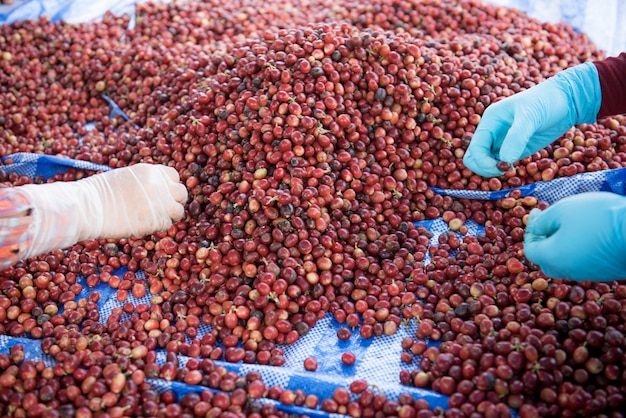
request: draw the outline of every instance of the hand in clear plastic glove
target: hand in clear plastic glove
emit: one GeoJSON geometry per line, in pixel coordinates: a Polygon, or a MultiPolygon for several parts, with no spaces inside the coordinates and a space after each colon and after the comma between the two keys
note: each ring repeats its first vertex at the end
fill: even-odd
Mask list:
{"type": "Polygon", "coordinates": [[[590,192],[576,195],[562,199],[545,210],[533,209],[529,215],[524,239],[525,245],[524,249],[527,259],[541,267],[545,274],[554,278],[566,278],[574,280],[610,281],[626,278],[626,197],[607,192],[590,192]]]}
{"type": "Polygon", "coordinates": [[[550,144],[576,124],[595,122],[601,105],[601,88],[596,67],[591,63],[584,63],[561,72],[538,85],[493,104],[486,109],[471,141],[463,160],[466,167],[483,177],[494,177],[504,174],[496,165],[501,161],[511,164],[542,149],[550,144]]]}
{"type": "Polygon", "coordinates": [[[33,237],[31,245],[26,249],[22,257],[26,258],[45,253],[54,249],[64,248],[86,239],[116,239],[134,236],[138,237],[169,228],[173,221],[180,220],[184,214],[184,204],[188,199],[187,189],[181,182],[175,169],[167,166],[146,164],[143,163],[102,173],[74,182],[59,182],[42,185],[26,185],[19,188],[19,193],[24,193],[31,202],[32,229],[33,237]]]}

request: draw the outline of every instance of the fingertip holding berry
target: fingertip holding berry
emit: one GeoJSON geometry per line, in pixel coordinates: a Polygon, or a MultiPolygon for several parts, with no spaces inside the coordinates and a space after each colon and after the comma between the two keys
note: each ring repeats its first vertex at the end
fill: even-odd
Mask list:
{"type": "Polygon", "coordinates": [[[512,164],[509,163],[504,161],[499,161],[497,164],[497,168],[502,171],[505,172],[507,172],[511,170],[512,168],[512,164]]]}

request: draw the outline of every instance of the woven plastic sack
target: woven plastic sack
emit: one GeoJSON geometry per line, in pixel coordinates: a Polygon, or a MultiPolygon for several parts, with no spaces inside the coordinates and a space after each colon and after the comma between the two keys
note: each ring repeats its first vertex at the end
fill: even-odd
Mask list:
{"type": "MultiPolygon", "coordinates": [[[[604,191],[616,193],[622,195],[626,195],[625,177],[626,179],[626,169],[620,169],[583,173],[570,177],[557,178],[549,182],[539,182],[516,188],[522,192],[522,196],[532,195],[551,204],[565,197],[585,192],[596,191],[604,191]]],[[[506,196],[510,193],[512,189],[505,189],[497,191],[446,190],[437,188],[433,188],[437,193],[454,197],[487,200],[495,200],[506,196]]]]}
{"type": "Polygon", "coordinates": [[[46,179],[52,177],[56,174],[65,172],[69,167],[79,169],[97,171],[106,171],[111,170],[109,166],[95,164],[90,162],[49,155],[41,155],[29,153],[18,153],[6,156],[1,159],[4,164],[0,169],[6,172],[13,172],[20,175],[25,175],[31,178],[42,176],[46,179]]]}

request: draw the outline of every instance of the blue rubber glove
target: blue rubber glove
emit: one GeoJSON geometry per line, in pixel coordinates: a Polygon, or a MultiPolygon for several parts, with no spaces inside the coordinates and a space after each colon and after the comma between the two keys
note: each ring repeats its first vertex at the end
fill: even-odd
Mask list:
{"type": "Polygon", "coordinates": [[[588,192],[565,198],[555,203],[544,211],[533,209],[528,218],[524,240],[526,258],[540,267],[546,275],[555,278],[565,278],[576,280],[608,281],[626,278],[626,197],[608,192],[588,192]]]}
{"type": "Polygon", "coordinates": [[[601,105],[601,90],[597,68],[591,63],[584,63],[561,72],[536,86],[495,103],[486,109],[471,141],[463,160],[466,167],[483,177],[495,177],[504,173],[496,167],[500,160],[511,164],[542,149],[553,142],[573,126],[577,124],[595,122],[601,105]]]}

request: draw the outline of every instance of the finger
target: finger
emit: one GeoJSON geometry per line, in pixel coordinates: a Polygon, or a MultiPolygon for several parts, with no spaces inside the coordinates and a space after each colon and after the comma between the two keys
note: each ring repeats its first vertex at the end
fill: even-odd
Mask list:
{"type": "Polygon", "coordinates": [[[463,160],[465,166],[474,172],[485,177],[493,177],[501,175],[503,172],[497,168],[498,161],[494,158],[495,156],[493,151],[494,145],[497,140],[496,132],[497,128],[493,123],[481,124],[474,134],[463,160]]]}
{"type": "Polygon", "coordinates": [[[528,147],[531,138],[536,130],[532,122],[534,119],[528,116],[525,111],[521,111],[515,118],[502,143],[499,153],[499,157],[501,160],[512,164],[520,160],[524,155],[528,147]]]}
{"type": "Polygon", "coordinates": [[[463,164],[473,172],[484,177],[495,177],[501,175],[503,172],[497,168],[498,161],[494,159],[490,151],[489,151],[484,148],[476,147],[471,149],[468,149],[463,159],[463,164]]]}
{"type": "Polygon", "coordinates": [[[178,203],[183,204],[187,202],[188,198],[188,193],[187,189],[183,184],[179,183],[173,183],[169,185],[170,193],[173,199],[178,203]]]}
{"type": "Polygon", "coordinates": [[[560,221],[554,206],[542,211],[536,208],[531,210],[527,222],[526,233],[536,236],[548,237],[553,235],[560,227],[560,221]]]}
{"type": "Polygon", "coordinates": [[[524,253],[527,259],[535,264],[539,264],[542,259],[542,253],[541,249],[544,245],[544,242],[549,238],[544,235],[538,234],[534,234],[531,230],[527,228],[524,234],[524,253]]]}
{"type": "Polygon", "coordinates": [[[501,175],[504,171],[497,169],[499,151],[502,141],[506,134],[510,125],[512,118],[510,114],[509,107],[505,100],[491,105],[485,112],[472,138],[464,158],[464,164],[471,170],[486,177],[492,177],[501,175]]]}
{"type": "Polygon", "coordinates": [[[183,218],[184,216],[184,206],[181,204],[175,203],[177,204],[173,204],[169,205],[168,210],[168,215],[173,221],[177,221],[183,218]]]}
{"type": "Polygon", "coordinates": [[[526,230],[524,237],[524,254],[527,259],[533,263],[539,265],[541,260],[541,250],[540,252],[541,243],[547,238],[544,236],[536,235],[526,230]]]}
{"type": "Polygon", "coordinates": [[[471,155],[464,160],[464,165],[472,171],[480,176],[485,177],[496,177],[502,175],[503,172],[497,168],[497,161],[486,160],[485,157],[475,158],[471,155]]]}
{"type": "Polygon", "coordinates": [[[558,211],[550,211],[555,207],[551,207],[543,211],[536,209],[531,210],[527,222],[526,230],[524,236],[524,253],[526,258],[533,263],[539,266],[546,275],[556,278],[562,277],[562,272],[558,267],[559,263],[555,262],[554,249],[556,248],[555,235],[560,227],[560,223],[557,216],[553,215],[558,211]]]}
{"type": "Polygon", "coordinates": [[[562,276],[562,272],[556,267],[559,263],[554,263],[554,257],[550,250],[554,248],[553,238],[539,235],[535,235],[527,231],[525,232],[524,239],[524,254],[527,259],[534,264],[540,267],[541,269],[546,275],[554,278],[558,278],[562,276]]]}
{"type": "Polygon", "coordinates": [[[172,167],[167,166],[163,165],[158,166],[167,177],[169,179],[174,182],[179,183],[180,181],[180,177],[178,171],[172,167]]]}

